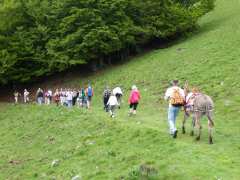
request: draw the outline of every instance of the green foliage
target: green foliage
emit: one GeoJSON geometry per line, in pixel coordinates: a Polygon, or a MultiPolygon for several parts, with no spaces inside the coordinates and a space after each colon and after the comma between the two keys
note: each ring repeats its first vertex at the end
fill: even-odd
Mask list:
{"type": "Polygon", "coordinates": [[[0,62],[0,84],[11,82],[25,82],[46,74],[64,70],[75,65],[98,61],[116,60],[124,54],[126,56],[138,47],[156,38],[163,39],[169,38],[193,28],[196,25],[197,19],[214,8],[214,0],[201,0],[189,1],[186,5],[186,1],[154,0],[148,0],[144,1],[136,0],[39,0],[22,0],[20,1],[12,0],[0,2],[0,62]]]}

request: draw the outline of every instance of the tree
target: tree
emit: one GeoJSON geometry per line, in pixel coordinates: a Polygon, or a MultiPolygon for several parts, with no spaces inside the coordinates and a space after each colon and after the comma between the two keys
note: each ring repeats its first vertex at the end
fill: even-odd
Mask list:
{"type": "Polygon", "coordinates": [[[199,18],[210,11],[214,8],[214,0],[193,0],[189,1],[181,0],[119,0],[18,0],[2,1],[0,3],[0,82],[1,84],[32,81],[36,78],[59,71],[61,71],[80,64],[95,63],[103,63],[108,60],[115,61],[124,57],[141,46],[155,39],[167,39],[195,28],[199,18]],[[117,57],[113,59],[112,56],[117,57]]]}

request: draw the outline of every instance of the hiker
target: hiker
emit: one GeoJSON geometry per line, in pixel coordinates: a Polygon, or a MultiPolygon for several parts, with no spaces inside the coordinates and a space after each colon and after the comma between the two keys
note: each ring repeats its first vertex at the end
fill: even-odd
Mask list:
{"type": "Polygon", "coordinates": [[[133,85],[132,88],[132,90],[130,94],[129,101],[130,106],[129,106],[130,108],[129,115],[136,115],[137,106],[138,106],[140,98],[141,98],[140,95],[140,91],[139,93],[138,89],[136,85],[133,85]]]}
{"type": "Polygon", "coordinates": [[[19,100],[19,97],[22,95],[17,91],[15,89],[14,94],[14,98],[15,104],[18,104],[19,100]]]}
{"type": "MultiPolygon", "coordinates": [[[[193,107],[194,101],[196,96],[200,94],[199,90],[197,89],[199,88],[194,87],[191,92],[189,92],[188,87],[188,85],[185,85],[184,89],[185,95],[184,113],[184,118],[182,124],[182,133],[185,134],[185,125],[186,121],[190,116],[193,111],[193,107]]],[[[195,124],[194,116],[192,120],[192,125],[194,128],[195,124]]],[[[191,135],[193,135],[193,131],[192,130],[191,135]]]]}
{"type": "Polygon", "coordinates": [[[84,88],[80,88],[82,89],[79,91],[78,103],[80,107],[84,107],[86,104],[86,97],[84,88]]]}
{"type": "Polygon", "coordinates": [[[63,106],[65,101],[65,91],[63,91],[62,87],[60,90],[60,102],[61,106],[63,106]]]}
{"type": "Polygon", "coordinates": [[[79,108],[80,107],[82,106],[81,91],[81,89],[80,91],[79,89],[77,93],[78,95],[76,102],[79,108]]]}
{"type": "Polygon", "coordinates": [[[113,89],[113,93],[116,97],[118,101],[119,107],[120,110],[121,100],[121,99],[123,95],[123,93],[120,87],[117,87],[113,89]]]}
{"type": "Polygon", "coordinates": [[[73,103],[72,101],[73,106],[75,106],[78,96],[79,96],[78,91],[76,91],[75,89],[72,91],[73,95],[73,103]]]}
{"type": "Polygon", "coordinates": [[[103,99],[104,109],[107,113],[108,111],[108,105],[107,104],[111,94],[111,91],[108,86],[106,86],[103,93],[103,99]]]}
{"type": "Polygon", "coordinates": [[[44,96],[44,102],[47,106],[48,102],[48,93],[49,92],[45,91],[44,96]]]}
{"type": "Polygon", "coordinates": [[[168,120],[170,132],[170,136],[171,135],[174,137],[172,138],[177,138],[177,131],[178,133],[176,126],[176,118],[178,114],[180,109],[184,104],[184,99],[185,95],[184,94],[184,90],[179,87],[178,84],[179,81],[177,80],[173,80],[172,83],[172,87],[168,88],[165,94],[165,100],[169,100],[168,116],[168,120]]]}
{"type": "Polygon", "coordinates": [[[53,93],[51,89],[50,90],[49,88],[48,93],[49,104],[51,104],[52,100],[53,93]]]}
{"type": "Polygon", "coordinates": [[[90,109],[91,105],[92,98],[94,94],[93,88],[92,88],[90,84],[89,84],[85,91],[85,92],[87,99],[87,108],[90,109]]]}
{"type": "Polygon", "coordinates": [[[29,95],[30,93],[26,90],[28,89],[24,89],[24,103],[28,103],[29,101],[29,95]]]}
{"type": "Polygon", "coordinates": [[[67,106],[70,107],[72,107],[73,94],[71,90],[69,88],[66,93],[67,106]]]}
{"type": "Polygon", "coordinates": [[[43,90],[40,88],[39,87],[36,93],[36,95],[37,102],[40,106],[43,102],[43,99],[44,95],[43,90]]]}
{"type": "Polygon", "coordinates": [[[109,106],[110,117],[114,118],[115,116],[115,111],[117,107],[118,105],[119,107],[119,104],[116,97],[112,92],[107,103],[108,108],[109,106]]]}
{"type": "Polygon", "coordinates": [[[57,88],[54,94],[54,100],[57,106],[59,106],[60,100],[60,93],[58,89],[57,88]]]}

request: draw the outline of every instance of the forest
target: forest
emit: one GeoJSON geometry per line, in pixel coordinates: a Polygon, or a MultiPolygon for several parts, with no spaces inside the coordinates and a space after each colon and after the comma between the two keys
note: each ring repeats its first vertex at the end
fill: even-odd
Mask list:
{"type": "Polygon", "coordinates": [[[112,0],[0,0],[0,84],[4,85],[12,83],[21,83],[33,81],[37,79],[57,72],[64,71],[72,67],[84,64],[110,64],[127,57],[144,45],[156,39],[160,40],[173,39],[187,32],[191,32],[197,28],[197,22],[202,16],[211,11],[214,7],[214,0],[112,0]]]}

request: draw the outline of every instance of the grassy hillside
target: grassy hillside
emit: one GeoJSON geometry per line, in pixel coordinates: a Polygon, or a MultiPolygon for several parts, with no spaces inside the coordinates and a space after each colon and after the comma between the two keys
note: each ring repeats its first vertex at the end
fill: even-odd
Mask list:
{"type": "MultiPolygon", "coordinates": [[[[178,42],[169,48],[156,50],[134,59],[127,63],[85,78],[76,78],[71,80],[63,78],[63,86],[78,86],[90,79],[94,86],[96,93],[93,103],[94,107],[89,111],[77,108],[71,109],[44,106],[0,104],[0,179],[70,179],[77,175],[83,179],[197,179],[240,179],[240,152],[239,137],[240,127],[239,108],[240,98],[238,77],[240,76],[240,30],[240,0],[217,0],[216,10],[203,18],[200,23],[200,30],[187,39],[178,42]],[[200,142],[195,142],[193,138],[188,135],[190,123],[188,123],[187,135],[179,135],[178,139],[174,140],[167,135],[168,130],[166,118],[167,103],[162,100],[165,89],[173,78],[179,78],[182,83],[187,79],[191,85],[196,85],[204,92],[212,96],[215,102],[215,118],[214,145],[207,145],[207,120],[203,120],[203,134],[200,142]],[[106,83],[112,86],[121,85],[125,91],[123,108],[117,112],[117,116],[114,120],[109,118],[102,110],[101,95],[103,88],[106,83]],[[131,84],[136,84],[139,88],[143,97],[136,117],[127,117],[127,98],[131,84]],[[54,160],[58,161],[57,165],[50,167],[54,160]]],[[[182,113],[178,119],[178,128],[181,124],[182,113]]]]}

